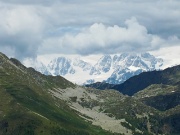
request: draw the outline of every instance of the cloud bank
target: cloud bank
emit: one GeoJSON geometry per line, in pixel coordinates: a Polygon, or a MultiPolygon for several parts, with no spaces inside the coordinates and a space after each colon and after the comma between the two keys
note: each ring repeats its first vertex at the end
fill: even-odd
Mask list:
{"type": "Polygon", "coordinates": [[[109,54],[125,52],[144,52],[149,51],[156,50],[162,47],[177,45],[180,41],[177,36],[170,37],[166,39],[164,39],[158,36],[153,34],[149,34],[148,31],[145,26],[139,24],[139,23],[136,18],[132,18],[125,21],[125,26],[121,27],[117,25],[111,26],[107,26],[101,23],[96,23],[74,35],[68,33],[63,36],[59,37],[55,37],[44,40],[41,51],[40,53],[47,52],[45,53],[50,53],[54,52],[56,53],[77,54],[85,55],[94,54],[100,54],[102,53],[109,54]]]}
{"type": "Polygon", "coordinates": [[[88,55],[89,54],[118,53],[124,51],[147,51],[156,50],[162,47],[173,46],[180,46],[180,17],[180,4],[179,0],[166,0],[168,1],[156,0],[147,1],[141,0],[115,0],[111,1],[107,0],[103,0],[98,2],[94,0],[89,0],[85,1],[79,0],[74,1],[56,0],[0,0],[0,50],[10,56],[13,56],[22,59],[28,57],[35,57],[42,54],[52,54],[56,53],[88,55]]]}

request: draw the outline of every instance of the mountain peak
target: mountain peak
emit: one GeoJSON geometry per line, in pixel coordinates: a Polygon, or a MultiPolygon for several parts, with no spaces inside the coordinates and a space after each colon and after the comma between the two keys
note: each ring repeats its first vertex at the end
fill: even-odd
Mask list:
{"type": "Polygon", "coordinates": [[[110,55],[105,55],[101,57],[95,65],[94,68],[91,69],[90,74],[91,75],[100,75],[101,73],[105,73],[109,72],[111,67],[112,61],[112,59],[110,55]]]}
{"type": "Polygon", "coordinates": [[[120,53],[122,54],[108,55],[103,55],[99,58],[95,64],[92,64],[87,62],[81,57],[68,58],[63,56],[62,57],[58,57],[50,61],[50,62],[47,67],[42,64],[38,64],[44,68],[38,67],[34,68],[41,72],[45,74],[59,75],[63,76],[67,79],[74,82],[79,84],[90,83],[99,81],[100,82],[104,81],[105,82],[114,84],[118,84],[123,82],[129,78],[142,72],[155,70],[159,70],[163,64],[163,60],[158,58],[156,58],[152,55],[148,53],[137,54],[135,53],[120,53]]]}
{"type": "Polygon", "coordinates": [[[75,70],[72,68],[71,64],[71,60],[67,58],[63,57],[59,57],[57,58],[56,58],[53,60],[48,64],[48,68],[53,75],[61,75],[63,76],[69,73],[72,74],[74,74],[75,70]]]}

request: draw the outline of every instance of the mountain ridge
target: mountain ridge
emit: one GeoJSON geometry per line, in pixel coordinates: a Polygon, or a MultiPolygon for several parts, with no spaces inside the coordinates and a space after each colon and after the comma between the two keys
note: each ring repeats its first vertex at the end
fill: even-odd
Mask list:
{"type": "MultiPolygon", "coordinates": [[[[118,84],[122,83],[131,77],[147,71],[158,70],[162,67],[163,63],[163,60],[159,58],[156,58],[152,55],[148,53],[137,54],[125,53],[121,53],[123,54],[109,55],[104,55],[94,64],[87,62],[81,58],[80,57],[74,58],[58,57],[50,61],[50,63],[46,66],[42,64],[41,63],[43,62],[39,62],[40,64],[35,64],[31,63],[30,66],[34,67],[37,71],[39,71],[44,74],[60,75],[73,82],[81,85],[84,84],[90,84],[96,82],[100,82],[105,81],[103,82],[114,84],[118,84]],[[36,66],[36,65],[40,65],[41,66],[36,66]]],[[[35,61],[35,63],[37,62],[39,61],[35,61]]]]}
{"type": "Polygon", "coordinates": [[[23,65],[17,60],[13,58],[10,59],[4,55],[5,54],[0,53],[0,97],[0,134],[7,135],[21,135],[25,134],[46,135],[64,134],[65,135],[76,135],[80,134],[84,135],[97,134],[105,134],[109,135],[110,133],[88,123],[66,104],[64,100],[58,99],[51,95],[49,90],[56,88],[63,89],[70,88],[74,89],[76,86],[72,83],[68,81],[64,78],[60,76],[48,76],[44,75],[37,71],[32,68],[27,68],[23,65]]]}
{"type": "Polygon", "coordinates": [[[69,135],[124,135],[139,134],[137,135],[168,134],[180,134],[180,121],[179,123],[180,115],[180,107],[179,96],[175,96],[179,91],[178,83],[179,71],[175,69],[170,71],[165,77],[171,76],[171,81],[169,85],[155,85],[139,92],[136,96],[130,96],[124,95],[116,90],[100,90],[78,86],[72,83],[60,76],[43,75],[32,68],[27,68],[17,60],[13,58],[10,59],[5,56],[0,54],[0,130],[0,134],[7,135],[21,135],[25,134],[44,135],[54,135],[58,134],[69,135]],[[172,100],[174,97],[176,102],[167,102],[172,100]],[[154,104],[157,100],[159,104],[154,104]]]}
{"type": "Polygon", "coordinates": [[[105,83],[107,84],[101,83],[97,83],[89,85],[85,85],[88,87],[91,87],[99,89],[114,89],[119,91],[124,94],[131,96],[140,91],[153,84],[163,84],[167,85],[169,84],[174,85],[178,85],[179,87],[180,81],[180,65],[179,65],[159,71],[154,71],[144,72],[138,75],[132,77],[124,82],[125,83],[114,85],[115,84],[111,84],[105,83]],[[177,77],[173,77],[173,74],[177,75],[175,76],[177,77]]]}

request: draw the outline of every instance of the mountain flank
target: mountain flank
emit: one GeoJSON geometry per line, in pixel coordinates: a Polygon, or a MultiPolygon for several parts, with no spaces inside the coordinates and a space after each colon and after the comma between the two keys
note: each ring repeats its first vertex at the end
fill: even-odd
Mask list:
{"type": "Polygon", "coordinates": [[[153,71],[141,73],[142,74],[132,77],[123,83],[121,84],[116,85],[112,84],[97,83],[89,85],[86,86],[90,87],[93,87],[99,89],[113,89],[117,90],[122,93],[127,95],[131,96],[140,91],[151,85],[156,84],[172,85],[176,85],[179,86],[180,82],[180,65],[169,68],[168,68],[164,70],[160,71],[153,71]]]}
{"type": "Polygon", "coordinates": [[[5,135],[35,135],[52,135],[58,134],[69,135],[80,134],[84,135],[93,134],[111,134],[97,127],[93,126],[80,117],[79,115],[66,104],[64,100],[59,99],[55,99],[50,93],[49,89],[56,88],[64,89],[68,87],[69,88],[75,88],[74,84],[59,76],[54,77],[52,76],[46,76],[38,72],[31,68],[27,68],[21,64],[18,60],[14,59],[10,59],[4,55],[5,54],[0,53],[0,100],[0,134],[5,135]]]}
{"type": "Polygon", "coordinates": [[[72,83],[60,76],[43,75],[32,68],[27,68],[21,64],[18,60],[12,58],[10,59],[3,54],[0,53],[0,129],[0,134],[5,135],[56,135],[58,134],[69,135],[146,135],[160,134],[176,135],[180,134],[180,125],[179,118],[180,120],[179,87],[179,69],[176,67],[168,70],[168,73],[163,74],[163,80],[169,84],[152,84],[132,96],[125,95],[116,90],[109,89],[105,90],[101,90],[79,86],[72,83]]]}

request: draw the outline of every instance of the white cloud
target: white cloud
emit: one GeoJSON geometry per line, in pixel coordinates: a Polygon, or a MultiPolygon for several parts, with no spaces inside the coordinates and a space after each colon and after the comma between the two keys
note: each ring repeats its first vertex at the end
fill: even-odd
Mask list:
{"type": "Polygon", "coordinates": [[[82,54],[113,53],[121,51],[144,51],[157,49],[164,46],[179,45],[180,31],[180,17],[179,19],[180,11],[180,4],[179,0],[166,0],[168,1],[156,0],[147,1],[141,0],[112,0],[114,1],[104,0],[99,1],[91,0],[84,1],[80,0],[73,1],[71,0],[66,1],[62,0],[0,0],[0,49],[7,54],[18,58],[31,57],[36,57],[36,55],[45,54],[64,53],[75,54],[73,53],[82,54]],[[134,16],[134,19],[128,19],[134,16]]]}
{"type": "Polygon", "coordinates": [[[1,50],[8,53],[6,54],[20,58],[21,58],[25,56],[30,57],[35,57],[37,52],[38,46],[38,44],[40,44],[42,40],[42,35],[44,27],[44,24],[40,16],[37,15],[35,10],[31,7],[26,7],[18,6],[16,7],[12,6],[8,7],[10,8],[4,7],[0,8],[0,18],[4,18],[0,21],[0,44],[1,48],[5,47],[1,50]],[[7,48],[9,48],[9,51],[7,52],[7,48]]]}
{"type": "Polygon", "coordinates": [[[57,37],[49,38],[45,40],[41,49],[41,53],[45,52],[46,53],[50,53],[54,52],[59,53],[72,54],[70,53],[85,55],[92,54],[107,53],[109,54],[127,51],[129,52],[133,51],[137,52],[148,51],[154,50],[163,47],[171,45],[171,46],[180,41],[176,36],[174,37],[170,37],[170,38],[166,40],[156,35],[150,34],[149,35],[148,31],[145,26],[139,24],[139,23],[136,18],[135,19],[134,17],[130,19],[125,21],[125,25],[126,26],[122,27],[116,25],[112,26],[107,26],[101,23],[96,23],[76,34],[67,34],[63,36],[59,37],[57,37]]]}

